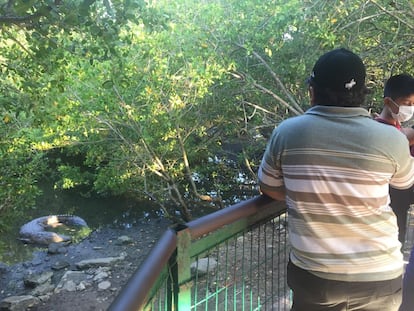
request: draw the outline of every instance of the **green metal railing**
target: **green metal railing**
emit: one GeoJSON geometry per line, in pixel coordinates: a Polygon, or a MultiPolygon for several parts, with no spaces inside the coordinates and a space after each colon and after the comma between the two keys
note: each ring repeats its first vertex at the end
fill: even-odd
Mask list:
{"type": "Polygon", "coordinates": [[[198,310],[289,310],[290,306],[289,292],[286,282],[286,267],[289,250],[284,203],[276,202],[265,196],[260,196],[223,209],[185,224],[168,229],[154,247],[146,259],[117,297],[110,307],[110,311],[147,310],[173,310],[177,311],[198,310]]]}

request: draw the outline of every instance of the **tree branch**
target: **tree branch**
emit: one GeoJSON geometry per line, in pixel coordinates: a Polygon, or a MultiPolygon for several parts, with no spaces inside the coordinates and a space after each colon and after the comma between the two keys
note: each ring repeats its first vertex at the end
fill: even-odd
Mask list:
{"type": "Polygon", "coordinates": [[[7,34],[8,34],[10,39],[20,46],[20,48],[24,51],[29,55],[33,57],[33,53],[32,53],[19,41],[6,29],[2,30],[7,34]]]}
{"type": "MultiPolygon", "coordinates": [[[[282,82],[277,75],[271,68],[267,62],[256,52],[252,51],[253,56],[259,60],[265,67],[275,81],[278,86],[286,96],[291,103],[292,104],[290,104],[269,90],[255,83],[255,86],[264,91],[279,101],[289,109],[293,111],[297,114],[303,114],[303,110],[302,109],[282,82]]],[[[243,45],[235,44],[239,47],[245,50],[247,50],[243,45]]]]}
{"type": "Polygon", "coordinates": [[[301,110],[301,109],[297,102],[286,88],[279,78],[276,74],[267,63],[257,52],[253,51],[253,55],[262,63],[269,72],[274,80],[275,80],[280,89],[283,91],[290,101],[295,107],[296,109],[301,110]]]}
{"type": "Polygon", "coordinates": [[[399,17],[399,16],[388,10],[379,4],[374,0],[370,0],[370,2],[374,4],[376,6],[382,11],[394,18],[400,22],[408,27],[409,29],[414,30],[414,25],[410,24],[406,21],[399,17]]]}
{"type": "Polygon", "coordinates": [[[218,197],[214,198],[209,195],[203,195],[199,193],[197,188],[192,177],[192,173],[189,162],[186,150],[185,151],[184,141],[181,135],[181,133],[178,125],[176,125],[177,137],[180,147],[183,159],[185,169],[187,178],[190,183],[192,189],[194,194],[200,199],[204,201],[212,202],[218,204],[222,207],[222,201],[220,197],[218,197]]]}
{"type": "Polygon", "coordinates": [[[32,14],[34,15],[20,16],[0,16],[0,24],[3,25],[15,24],[18,25],[22,24],[26,24],[26,22],[35,20],[36,19],[42,15],[39,14],[32,14]]]}

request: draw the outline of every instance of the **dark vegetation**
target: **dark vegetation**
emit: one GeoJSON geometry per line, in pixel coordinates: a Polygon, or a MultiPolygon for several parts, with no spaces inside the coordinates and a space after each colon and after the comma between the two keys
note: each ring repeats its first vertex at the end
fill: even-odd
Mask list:
{"type": "Polygon", "coordinates": [[[340,46],[348,47],[360,55],[367,63],[369,88],[373,89],[366,107],[375,112],[380,111],[383,82],[389,75],[402,72],[413,73],[414,41],[414,6],[411,0],[334,1],[330,0],[306,1],[213,0],[209,1],[77,0],[71,1],[49,0],[0,0],[0,219],[0,232],[8,229],[7,225],[30,209],[36,209],[35,202],[41,194],[39,182],[47,178],[59,189],[72,189],[87,195],[112,196],[119,195],[140,200],[150,200],[168,217],[188,220],[199,206],[220,208],[255,193],[255,175],[267,138],[273,127],[285,118],[302,113],[308,106],[305,80],[316,58],[325,51],[340,46]]]}

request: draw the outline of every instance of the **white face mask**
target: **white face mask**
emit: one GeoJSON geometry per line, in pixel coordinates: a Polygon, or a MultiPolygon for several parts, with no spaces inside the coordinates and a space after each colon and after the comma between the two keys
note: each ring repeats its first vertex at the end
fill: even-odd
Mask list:
{"type": "Polygon", "coordinates": [[[392,112],[391,113],[393,118],[399,122],[404,122],[409,120],[413,117],[414,111],[414,106],[409,106],[399,105],[396,103],[391,99],[392,103],[394,103],[399,109],[398,113],[396,114],[392,112]]]}

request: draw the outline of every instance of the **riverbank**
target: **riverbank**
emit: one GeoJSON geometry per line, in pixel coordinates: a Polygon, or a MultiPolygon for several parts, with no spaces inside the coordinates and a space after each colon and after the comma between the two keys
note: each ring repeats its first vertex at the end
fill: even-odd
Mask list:
{"type": "MultiPolygon", "coordinates": [[[[92,232],[89,236],[79,243],[53,249],[44,249],[34,252],[32,260],[10,265],[0,264],[0,300],[4,301],[14,296],[25,296],[30,295],[35,298],[35,305],[26,310],[39,311],[67,311],[71,310],[100,311],[106,310],[148,254],[152,247],[170,224],[168,220],[147,218],[139,221],[133,226],[118,228],[112,225],[105,226],[92,232]],[[75,280],[63,282],[69,275],[77,277],[78,285],[75,280]],[[46,281],[42,284],[34,284],[33,279],[46,281]]],[[[34,247],[29,245],[22,245],[22,247],[34,247]]]]}
{"type": "MultiPolygon", "coordinates": [[[[77,244],[71,244],[62,248],[46,249],[34,252],[32,260],[8,266],[0,263],[0,300],[15,296],[31,295],[37,299],[36,304],[22,310],[41,311],[67,311],[71,310],[94,311],[105,311],[141,264],[157,241],[171,223],[165,219],[143,218],[130,226],[120,226],[108,225],[94,231],[85,239],[77,244]],[[46,286],[37,286],[33,287],[34,279],[45,281],[46,286]],[[63,281],[69,273],[73,279],[63,281]],[[39,287],[43,287],[44,292],[40,291],[39,287]]],[[[410,210],[409,224],[405,252],[406,261],[414,240],[414,216],[410,210]]],[[[22,245],[22,247],[34,247],[29,245],[22,245]]]]}

